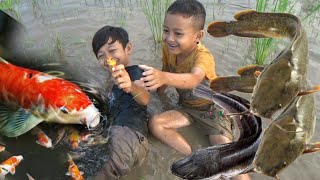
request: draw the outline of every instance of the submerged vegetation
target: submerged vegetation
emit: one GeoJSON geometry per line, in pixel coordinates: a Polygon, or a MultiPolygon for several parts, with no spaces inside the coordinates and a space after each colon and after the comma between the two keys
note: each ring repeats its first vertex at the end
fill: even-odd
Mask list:
{"type": "MultiPolygon", "coordinates": [[[[259,65],[263,65],[267,63],[266,61],[269,56],[270,58],[270,54],[275,51],[278,44],[279,44],[279,40],[270,38],[256,38],[258,39],[254,39],[252,46],[253,46],[254,52],[255,61],[254,63],[259,65]]],[[[293,13],[293,11],[298,1],[297,0],[293,1],[287,0],[257,0],[256,6],[256,10],[259,12],[274,12],[289,13],[293,13]]],[[[303,21],[311,17],[320,11],[320,2],[317,3],[319,3],[315,8],[311,9],[309,13],[300,19],[303,21]]]]}
{"type": "Polygon", "coordinates": [[[156,43],[160,43],[162,42],[162,38],[163,24],[165,13],[167,9],[171,3],[171,0],[138,0],[138,2],[143,11],[143,12],[146,17],[150,27],[153,38],[155,42],[156,43]]]}

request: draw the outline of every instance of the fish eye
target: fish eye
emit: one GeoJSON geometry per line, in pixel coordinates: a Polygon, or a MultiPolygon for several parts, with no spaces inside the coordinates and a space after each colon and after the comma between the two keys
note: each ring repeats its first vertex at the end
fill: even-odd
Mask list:
{"type": "Polygon", "coordinates": [[[69,112],[69,110],[64,106],[60,108],[60,111],[64,113],[64,114],[68,114],[69,112]]]}

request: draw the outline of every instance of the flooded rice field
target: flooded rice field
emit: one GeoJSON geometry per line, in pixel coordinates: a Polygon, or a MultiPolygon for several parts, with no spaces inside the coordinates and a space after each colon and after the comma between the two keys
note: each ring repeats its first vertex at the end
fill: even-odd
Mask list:
{"type": "MultiPolygon", "coordinates": [[[[122,26],[128,31],[130,39],[134,47],[132,58],[133,64],[144,64],[161,69],[161,55],[160,46],[154,44],[148,22],[144,15],[138,0],[36,0],[32,1],[21,1],[15,5],[14,12],[7,12],[15,17],[26,26],[27,35],[20,46],[32,52],[51,54],[52,61],[64,64],[63,69],[70,79],[90,84],[101,88],[102,94],[107,94],[110,89],[110,77],[99,65],[91,48],[91,41],[95,32],[104,25],[122,26]]],[[[6,152],[0,155],[1,161],[11,155],[23,154],[24,159],[17,169],[15,176],[7,175],[5,179],[27,179],[26,173],[30,174],[35,180],[48,180],[71,179],[65,175],[68,166],[66,152],[76,155],[81,156],[76,162],[80,168],[85,172],[88,179],[101,165],[100,159],[108,157],[104,150],[103,142],[99,142],[83,149],[73,152],[65,143],[53,149],[47,149],[35,144],[35,137],[29,133],[15,138],[3,138],[6,145],[6,152]]],[[[249,64],[252,59],[250,45],[252,41],[248,38],[241,38],[233,36],[225,38],[213,38],[207,34],[202,42],[211,51],[215,58],[217,74],[221,76],[235,75],[237,69],[244,65],[249,64]]],[[[167,180],[180,179],[171,174],[169,167],[172,162],[182,157],[179,153],[169,148],[150,136],[149,141],[152,146],[147,158],[143,165],[134,169],[130,174],[119,179],[123,180],[167,180]]],[[[302,23],[308,35],[309,51],[308,79],[312,85],[320,85],[320,38],[318,34],[320,30],[320,19],[319,15],[310,20],[302,23]]],[[[247,0],[200,0],[205,6],[207,12],[206,27],[212,20],[233,20],[234,13],[242,10],[255,8],[255,1],[247,0]]],[[[317,179],[320,175],[320,154],[315,153],[301,156],[279,176],[282,180],[317,179]]],[[[154,92],[148,110],[153,114],[175,107],[178,97],[174,90],[168,92],[168,98],[160,100],[154,92]]],[[[191,144],[194,149],[209,146],[207,137],[201,134],[201,130],[196,127],[190,126],[179,130],[191,144]]],[[[300,1],[296,3],[293,13],[299,17],[308,14],[308,10],[320,2],[316,0],[300,1]]],[[[49,62],[44,59],[36,61],[28,59],[17,63],[22,66],[29,67],[40,67],[49,62]]],[[[320,141],[320,125],[318,122],[312,142],[320,141]]],[[[320,94],[316,94],[317,121],[320,119],[320,94]]],[[[252,179],[272,179],[265,176],[255,174],[251,174],[252,179]]],[[[264,120],[264,128],[271,121],[264,120]]],[[[248,94],[237,93],[248,99],[248,94]]],[[[50,129],[50,126],[44,125],[43,129],[50,129]]],[[[275,52],[268,60],[275,58],[275,52]]]]}

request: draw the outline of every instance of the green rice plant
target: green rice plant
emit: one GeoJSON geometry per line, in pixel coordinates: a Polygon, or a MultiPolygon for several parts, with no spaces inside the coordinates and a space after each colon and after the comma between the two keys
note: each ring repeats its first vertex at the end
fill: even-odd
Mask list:
{"type": "MultiPolygon", "coordinates": [[[[277,44],[280,42],[276,39],[268,38],[258,38],[253,41],[254,50],[255,64],[259,65],[263,65],[267,62],[266,61],[270,54],[274,51],[277,46],[277,44]]],[[[290,12],[295,4],[290,6],[290,4],[289,0],[273,0],[271,3],[271,0],[257,0],[256,9],[256,11],[261,12],[290,12]]]]}
{"type": "Polygon", "coordinates": [[[15,9],[15,8],[19,3],[20,5],[20,0],[0,0],[0,10],[5,11],[3,12],[7,12],[9,13],[17,19],[21,19],[21,16],[18,10],[15,9]]]}
{"type": "Polygon", "coordinates": [[[156,43],[160,43],[162,42],[162,38],[163,24],[165,13],[171,3],[171,0],[139,0],[138,2],[142,8],[143,12],[146,17],[151,30],[152,35],[155,42],[156,43]]]}
{"type": "MultiPolygon", "coordinates": [[[[255,64],[262,65],[266,64],[266,60],[270,55],[270,54],[274,52],[280,41],[276,39],[268,38],[263,38],[259,39],[255,39],[253,44],[254,48],[255,64]]],[[[292,13],[293,10],[298,0],[293,1],[287,0],[273,0],[271,3],[271,0],[257,0],[256,9],[257,11],[262,12],[279,12],[292,13]]],[[[315,8],[308,13],[308,14],[301,18],[303,22],[304,21],[309,18],[316,13],[320,13],[320,2],[319,4],[315,6],[315,8]]]]}

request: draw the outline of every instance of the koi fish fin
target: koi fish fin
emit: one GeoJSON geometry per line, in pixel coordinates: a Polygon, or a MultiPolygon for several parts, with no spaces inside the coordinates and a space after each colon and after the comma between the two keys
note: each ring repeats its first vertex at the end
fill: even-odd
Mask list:
{"type": "Polygon", "coordinates": [[[299,92],[298,96],[306,95],[311,94],[317,92],[319,92],[320,90],[320,86],[315,86],[315,87],[309,90],[301,92],[299,92]]]}
{"type": "Polygon", "coordinates": [[[9,64],[9,62],[8,62],[1,57],[0,58],[0,63],[9,64]]]}
{"type": "Polygon", "coordinates": [[[236,20],[240,20],[251,19],[254,15],[254,14],[258,13],[254,10],[252,10],[248,9],[250,10],[246,10],[236,13],[234,16],[234,17],[236,20]]]}
{"type": "Polygon", "coordinates": [[[307,144],[305,149],[303,153],[304,154],[316,152],[319,152],[320,150],[320,142],[315,142],[317,143],[307,144]]]}
{"type": "Polygon", "coordinates": [[[14,111],[5,106],[1,104],[0,105],[0,134],[9,137],[16,137],[21,135],[32,129],[35,126],[44,120],[38,118],[33,115],[28,111],[22,108],[21,108],[16,111],[14,111]]]}
{"type": "Polygon", "coordinates": [[[8,171],[13,175],[14,175],[16,171],[14,166],[11,166],[10,170],[8,171]]]}
{"type": "Polygon", "coordinates": [[[252,76],[254,75],[256,71],[263,71],[264,67],[263,66],[255,65],[250,65],[242,67],[237,70],[237,74],[241,76],[252,76]]]}
{"type": "Polygon", "coordinates": [[[71,176],[70,172],[66,172],[66,174],[64,175],[71,176]]]}
{"type": "Polygon", "coordinates": [[[216,37],[225,37],[231,34],[227,30],[227,23],[228,23],[230,22],[215,21],[211,23],[210,23],[207,29],[207,31],[211,36],[216,37]]]}
{"type": "Polygon", "coordinates": [[[247,93],[251,93],[256,83],[256,78],[255,80],[254,76],[243,76],[245,77],[237,76],[230,76],[226,77],[218,77],[212,80],[210,84],[210,88],[215,91],[218,92],[229,92],[234,90],[247,93]]]}
{"type": "Polygon", "coordinates": [[[82,171],[80,171],[80,175],[83,175],[85,173],[82,171]]]}
{"type": "Polygon", "coordinates": [[[34,180],[34,178],[30,175],[27,173],[26,174],[28,178],[28,180],[34,180]]]}

